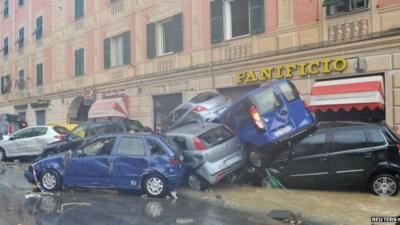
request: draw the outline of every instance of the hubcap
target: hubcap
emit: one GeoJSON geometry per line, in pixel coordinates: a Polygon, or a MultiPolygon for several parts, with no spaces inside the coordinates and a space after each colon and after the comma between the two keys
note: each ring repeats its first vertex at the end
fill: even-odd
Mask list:
{"type": "Polygon", "coordinates": [[[381,177],[374,181],[373,186],[374,192],[381,196],[390,196],[394,194],[397,188],[395,180],[389,177],[381,177]]]}
{"type": "Polygon", "coordinates": [[[254,151],[252,151],[251,153],[250,151],[249,159],[250,157],[250,162],[251,162],[253,166],[257,167],[261,167],[262,165],[262,160],[260,154],[254,151]]]}
{"type": "Polygon", "coordinates": [[[47,172],[43,175],[42,179],[42,183],[44,187],[48,190],[51,190],[55,188],[56,184],[56,177],[51,173],[47,172]]]}
{"type": "Polygon", "coordinates": [[[147,190],[150,194],[155,195],[160,195],[163,191],[164,190],[164,186],[163,182],[160,178],[156,177],[150,177],[152,178],[148,179],[147,184],[146,183],[147,190]]]}
{"type": "Polygon", "coordinates": [[[197,176],[195,175],[189,175],[188,179],[188,183],[190,188],[196,190],[200,190],[201,188],[201,182],[197,176]]]}

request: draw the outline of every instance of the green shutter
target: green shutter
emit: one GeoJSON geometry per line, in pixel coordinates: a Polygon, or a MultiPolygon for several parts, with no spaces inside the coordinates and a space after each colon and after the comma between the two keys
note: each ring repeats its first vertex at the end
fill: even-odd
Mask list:
{"type": "Polygon", "coordinates": [[[4,17],[7,17],[9,13],[8,14],[9,10],[9,1],[8,0],[4,0],[4,7],[3,14],[4,12],[4,17]]]}
{"type": "Polygon", "coordinates": [[[75,74],[76,76],[80,76],[84,74],[84,48],[75,51],[75,74]]]}
{"type": "Polygon", "coordinates": [[[131,62],[131,43],[130,36],[131,38],[130,31],[126,31],[128,32],[123,33],[123,61],[124,65],[130,64],[131,62]]]}
{"type": "Polygon", "coordinates": [[[147,24],[146,33],[147,31],[147,57],[150,59],[154,58],[156,55],[156,27],[155,23],[149,23],[151,24],[147,24]]]}
{"type": "Polygon", "coordinates": [[[265,22],[264,13],[264,0],[250,0],[250,18],[251,30],[251,34],[256,34],[263,33],[265,30],[265,22]]]}
{"type": "Polygon", "coordinates": [[[223,0],[215,0],[210,2],[211,12],[211,43],[214,44],[222,42],[224,38],[224,34],[223,7],[223,0]]]}
{"type": "Polygon", "coordinates": [[[22,48],[24,45],[24,29],[23,27],[19,29],[19,37],[18,42],[19,48],[22,48]]]}
{"type": "Polygon", "coordinates": [[[77,20],[81,18],[82,16],[83,18],[84,12],[84,1],[82,0],[75,0],[75,20],[77,20]]]}
{"type": "Polygon", "coordinates": [[[110,38],[106,38],[105,40],[104,38],[104,67],[105,69],[109,69],[111,66],[111,40],[110,38]]]}
{"type": "Polygon", "coordinates": [[[43,17],[41,16],[37,18],[36,21],[36,40],[38,40],[42,38],[43,26],[43,17]]]}
{"type": "Polygon", "coordinates": [[[183,49],[183,16],[181,12],[173,17],[174,33],[173,32],[174,38],[174,52],[181,52],[183,49]]]}
{"type": "Polygon", "coordinates": [[[43,64],[37,64],[36,67],[36,86],[42,86],[43,84],[43,64]]]}

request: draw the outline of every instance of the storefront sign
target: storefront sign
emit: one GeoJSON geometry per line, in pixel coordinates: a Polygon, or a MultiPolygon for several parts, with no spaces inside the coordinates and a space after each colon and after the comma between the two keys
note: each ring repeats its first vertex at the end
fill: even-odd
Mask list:
{"type": "Polygon", "coordinates": [[[39,99],[35,102],[30,103],[30,104],[32,108],[47,107],[49,106],[49,100],[39,99]]]}
{"type": "Polygon", "coordinates": [[[295,75],[301,77],[308,75],[329,74],[336,72],[342,72],[346,70],[348,63],[346,59],[340,58],[332,60],[318,60],[307,63],[299,64],[290,64],[282,65],[271,67],[266,67],[262,68],[258,71],[253,70],[247,71],[241,71],[237,72],[236,77],[236,83],[238,84],[269,80],[286,78],[289,79],[295,75]]]}
{"type": "Polygon", "coordinates": [[[103,99],[110,98],[114,98],[119,97],[126,96],[126,94],[125,89],[118,89],[120,90],[115,90],[107,91],[103,93],[103,99]]]}
{"type": "Polygon", "coordinates": [[[92,105],[95,100],[95,90],[92,88],[85,88],[83,91],[83,104],[87,106],[88,106],[92,105]]]}

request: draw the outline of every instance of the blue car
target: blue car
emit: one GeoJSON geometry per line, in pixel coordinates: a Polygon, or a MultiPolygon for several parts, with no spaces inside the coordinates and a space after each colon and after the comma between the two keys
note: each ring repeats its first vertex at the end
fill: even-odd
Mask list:
{"type": "Polygon", "coordinates": [[[30,183],[39,185],[43,189],[51,192],[60,190],[65,187],[108,188],[132,190],[137,189],[142,190],[150,196],[155,197],[163,196],[170,191],[175,189],[182,169],[182,167],[179,157],[173,148],[160,136],[140,134],[113,134],[115,135],[100,136],[92,139],[78,149],[61,154],[38,160],[28,167],[25,172],[25,176],[30,183]]]}
{"type": "Polygon", "coordinates": [[[252,166],[259,168],[270,161],[275,152],[279,150],[281,145],[294,138],[308,132],[311,128],[315,127],[316,121],[314,115],[307,109],[294,84],[287,79],[279,80],[263,85],[241,97],[220,115],[220,121],[234,130],[246,148],[249,155],[249,159],[252,166]]]}

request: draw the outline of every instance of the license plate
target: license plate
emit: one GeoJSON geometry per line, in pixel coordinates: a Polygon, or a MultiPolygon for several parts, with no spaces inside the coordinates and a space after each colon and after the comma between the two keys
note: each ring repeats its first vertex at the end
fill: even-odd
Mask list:
{"type": "Polygon", "coordinates": [[[291,131],[292,128],[290,126],[286,126],[274,132],[274,135],[277,137],[281,136],[291,131]]]}
{"type": "Polygon", "coordinates": [[[238,156],[234,156],[236,157],[233,157],[225,161],[225,164],[229,166],[234,164],[240,160],[240,157],[238,156]]]}

